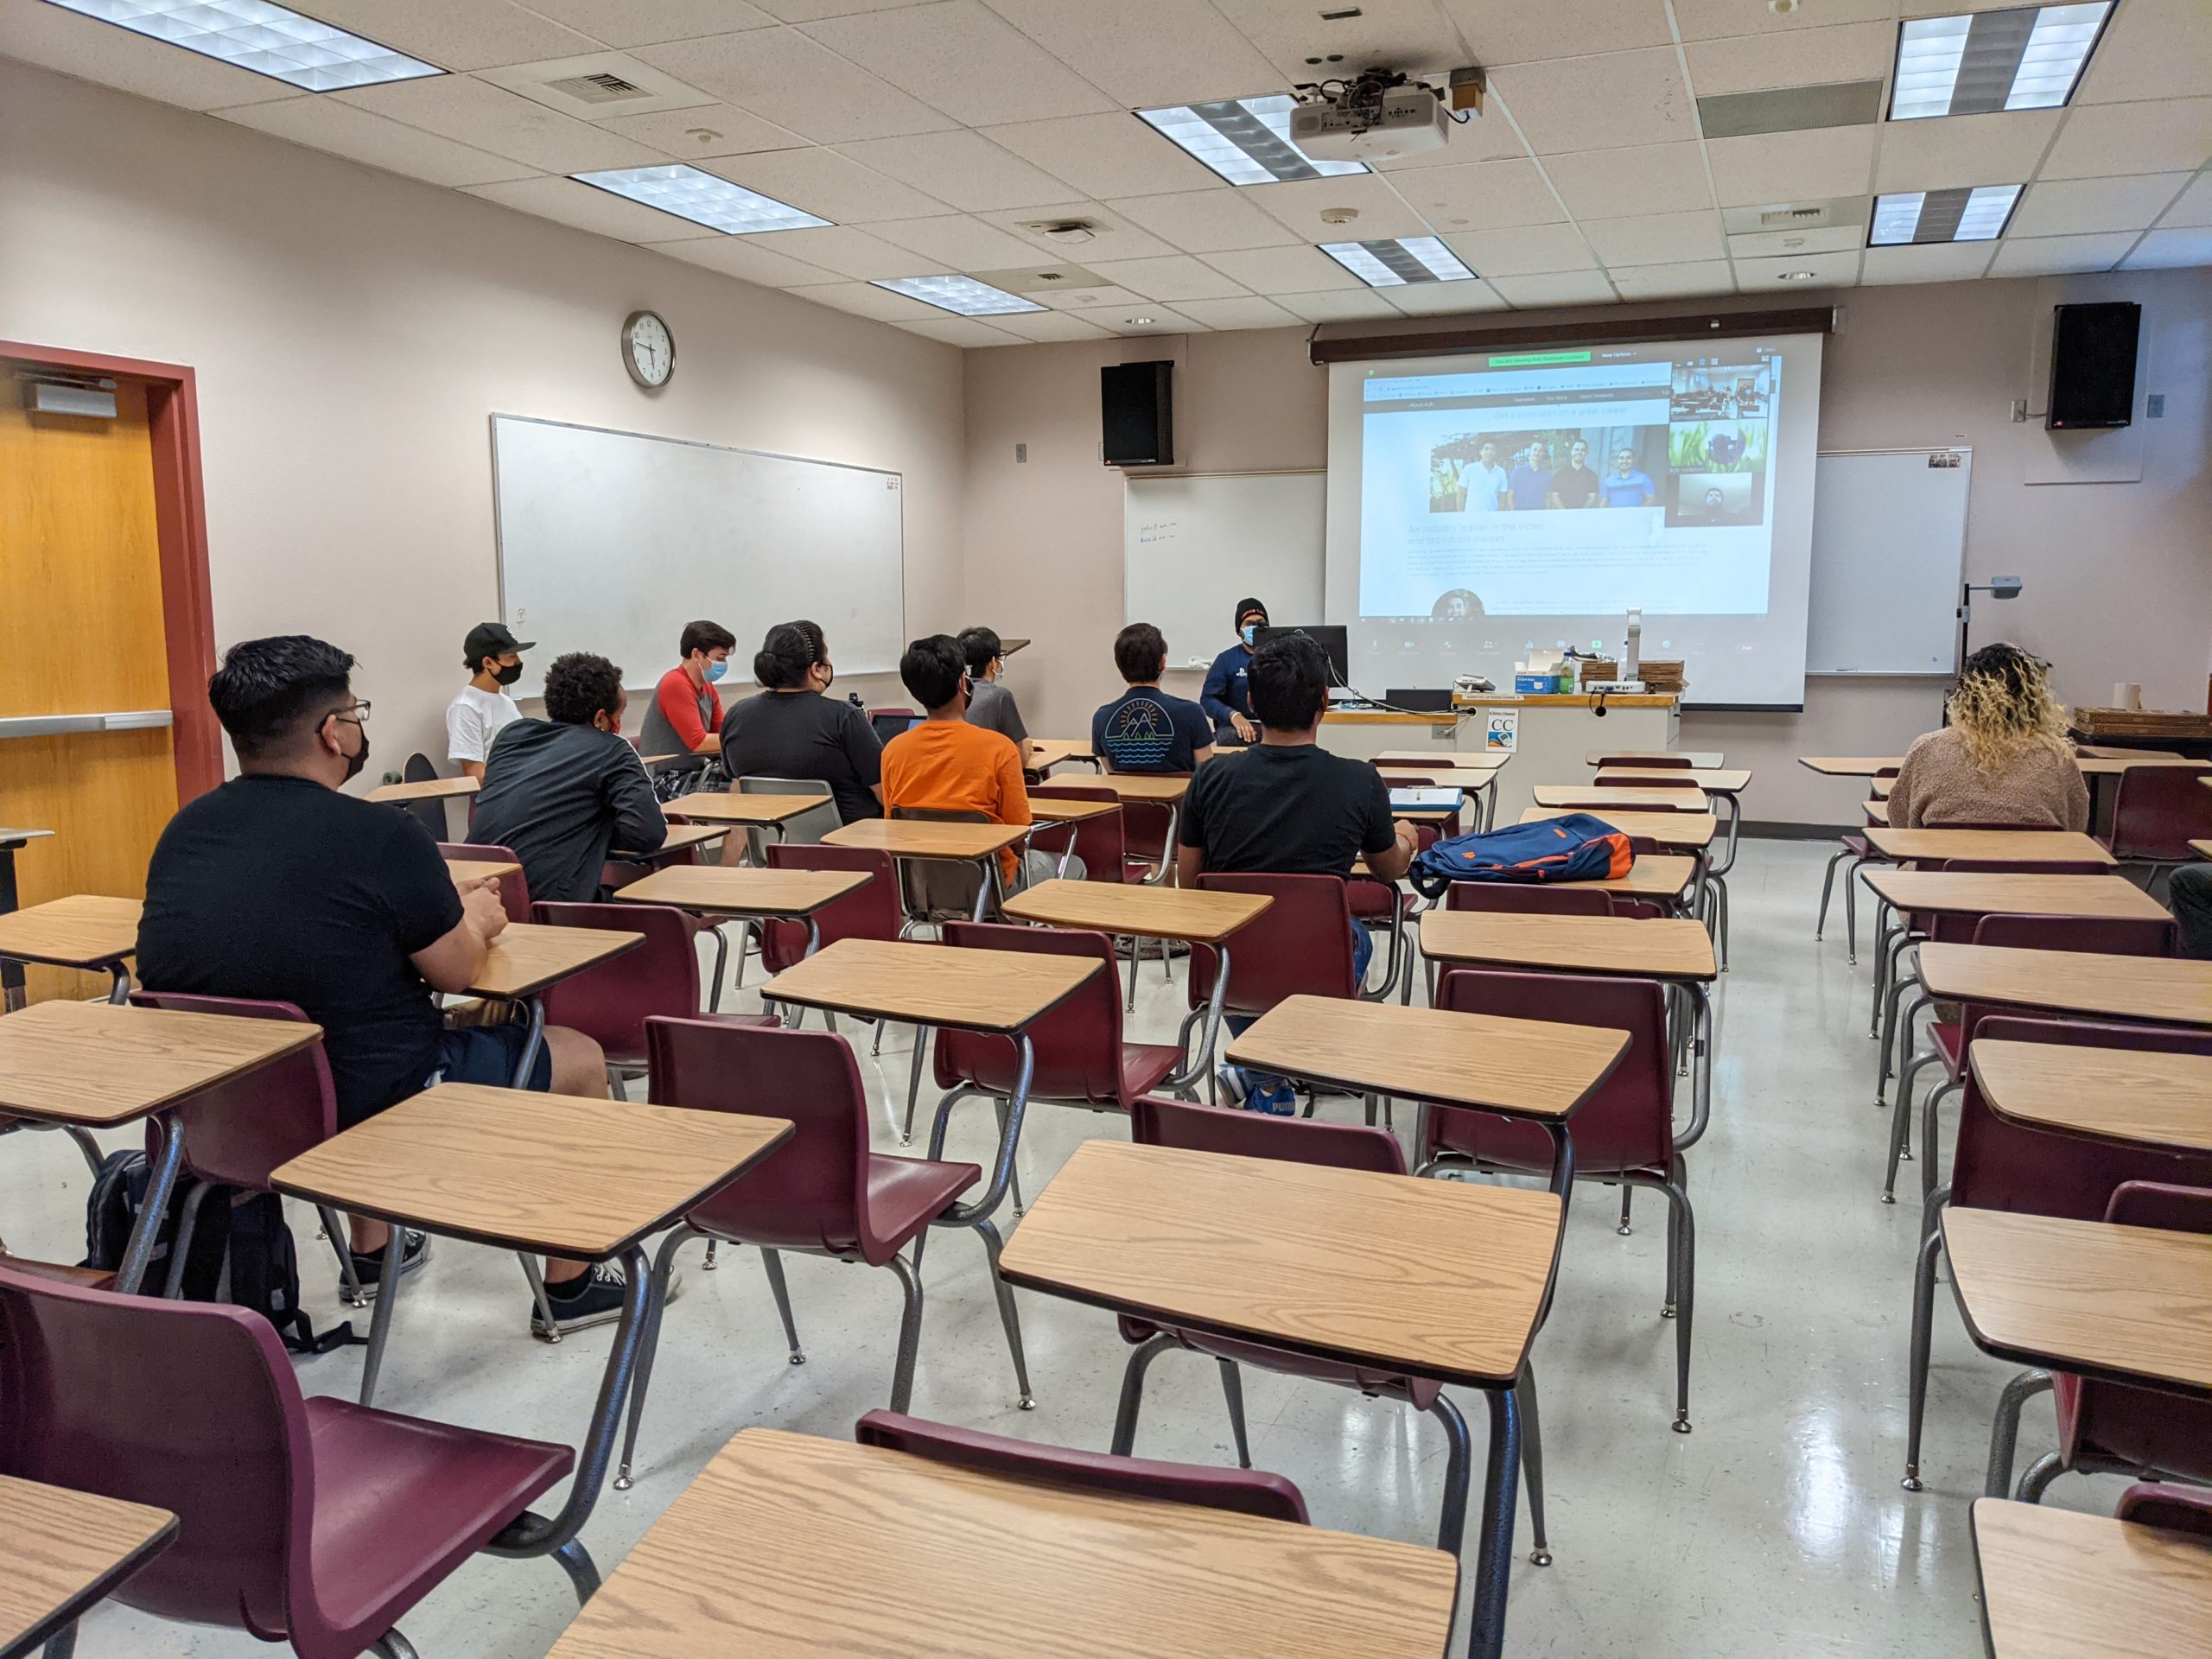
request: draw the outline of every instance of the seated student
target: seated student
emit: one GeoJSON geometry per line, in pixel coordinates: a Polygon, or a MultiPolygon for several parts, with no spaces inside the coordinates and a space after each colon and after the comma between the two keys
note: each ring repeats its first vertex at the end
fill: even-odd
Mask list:
{"type": "Polygon", "coordinates": [[[685,626],[679,640],[680,664],[662,676],[642,721],[639,748],[645,756],[677,756],[656,766],[657,774],[695,774],[703,772],[720,753],[723,709],[715,684],[727,671],[728,656],[736,645],[734,634],[714,621],[698,620],[685,626]]]}
{"type": "Polygon", "coordinates": [[[545,676],[543,720],[525,718],[509,725],[494,745],[469,827],[471,843],[507,847],[521,861],[532,901],[590,902],[601,897],[602,869],[612,849],[652,853],[666,840],[667,824],[638,753],[620,734],[626,702],[620,669],[601,656],[577,652],[556,658],[545,676]]]}
{"type": "Polygon", "coordinates": [[[465,640],[463,665],[474,672],[448,706],[446,715],[448,759],[459,764],[462,774],[481,780],[490,746],[502,728],[523,716],[519,707],[507,689],[519,678],[524,666],[519,653],[534,648],[535,642],[518,642],[508,629],[498,623],[481,623],[470,630],[465,640]]]}
{"type": "Polygon", "coordinates": [[[1128,688],[1122,696],[1097,709],[1090,724],[1093,749],[1112,772],[1187,773],[1212,756],[1213,726],[1199,705],[1164,692],[1159,684],[1166,665],[1167,647],[1161,632],[1154,625],[1136,622],[1122,629],[1113,646],[1116,664],[1128,688]]]}
{"type": "Polygon", "coordinates": [[[2088,794],[2068,736],[2066,711],[2049,690],[2046,664],[2014,645],[2000,643],[1984,647],[1969,657],[1948,699],[1949,726],[1916,739],[1902,762],[1888,801],[1888,822],[1896,828],[1955,823],[2015,824],[2083,831],[2088,823],[2088,794]]]}
{"type": "Polygon", "coordinates": [[[827,698],[836,676],[819,627],[804,620],[772,626],[753,661],[754,677],[764,690],[729,709],[722,731],[723,766],[733,779],[753,776],[819,780],[830,784],[842,822],[882,817],[880,744],[864,711],[850,702],[827,698]]]}
{"type": "Polygon", "coordinates": [[[1019,746],[1027,742],[1027,734],[1012,693],[999,683],[1005,671],[1002,643],[999,636],[988,628],[978,626],[964,630],[957,638],[973,686],[967,716],[969,723],[1001,733],[1019,746]]]}
{"type": "MultiPolygon", "coordinates": [[[[505,921],[493,882],[457,889],[429,834],[407,813],[340,792],[368,760],[367,704],[351,691],[352,656],[307,635],[240,641],[209,682],[208,700],[235,747],[242,774],[183,807],[167,826],[151,858],[137,945],[138,976],[149,990],[291,1001],[322,1027],[340,1128],[351,1127],[441,1081],[511,1085],[527,1035],[522,1024],[446,1029],[432,992],[461,993],[477,979],[505,921]]],[[[593,1040],[567,1028],[548,1027],[527,1087],[595,1097],[607,1094],[603,1053],[593,1040]]],[[[582,1263],[548,1262],[546,1276],[563,1332],[620,1317],[622,1285],[582,1263]]],[[[366,1287],[379,1282],[388,1227],[358,1217],[351,1223],[354,1269],[366,1287]]],[[[428,1239],[408,1236],[403,1272],[426,1259],[428,1239]]]]}
{"type": "MultiPolygon", "coordinates": [[[[1019,750],[1009,738],[970,724],[965,717],[970,688],[964,652],[954,637],[941,634],[912,641],[899,661],[900,677],[906,690],[927,711],[925,718],[885,744],[881,757],[883,798],[887,808],[982,813],[995,823],[1027,825],[1033,822],[1019,750]]],[[[1018,858],[1010,848],[1001,855],[1001,876],[1008,892],[1057,874],[1057,858],[1033,849],[1018,858]]],[[[1085,873],[1080,859],[1070,860],[1068,877],[1079,880],[1085,873]]]]}
{"type": "Polygon", "coordinates": [[[2196,863],[2176,869],[2169,879],[2168,902],[2179,926],[2179,955],[2192,959],[2212,959],[2212,865],[2196,863]]]}
{"type": "Polygon", "coordinates": [[[1257,741],[1258,732],[1253,718],[1247,677],[1258,629],[1269,624],[1268,612],[1258,598],[1245,598],[1237,603],[1235,613],[1236,643],[1217,655],[1211,665],[1201,690],[1200,708],[1214,722],[1216,741],[1247,744],[1257,741]]]}
{"type": "MultiPolygon", "coordinates": [[[[1320,645],[1303,635],[1271,639],[1255,653],[1249,672],[1252,703],[1264,730],[1260,741],[1240,758],[1199,770],[1182,804],[1178,885],[1189,887],[1205,872],[1350,874],[1354,861],[1363,854],[1377,879],[1394,882],[1408,869],[1418,844],[1413,825],[1391,819],[1388,788],[1372,766],[1323,750],[1317,734],[1325,709],[1330,664],[1320,645]]],[[[1224,1081],[1253,1109],[1286,1116],[1294,1109],[1294,1094],[1288,1081],[1224,1066],[1224,1081]]],[[[1363,981],[1372,953],[1372,939],[1357,919],[1351,925],[1355,981],[1363,981]]],[[[1232,1016],[1231,1030],[1241,1032],[1252,1021],[1232,1016]]]]}

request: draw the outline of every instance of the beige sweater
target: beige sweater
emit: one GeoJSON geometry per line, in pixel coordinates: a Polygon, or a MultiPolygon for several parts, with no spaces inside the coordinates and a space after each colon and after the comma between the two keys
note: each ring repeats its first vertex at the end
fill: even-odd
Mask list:
{"type": "Polygon", "coordinates": [[[2028,825],[2082,831],[2088,828],[2089,801],[2083,776],[2070,757],[2040,745],[2029,750],[1998,772],[1986,775],[1975,766],[1960,731],[1949,728],[1916,738],[1904,758],[1888,800],[1889,823],[1894,828],[1963,823],[2028,825]]]}

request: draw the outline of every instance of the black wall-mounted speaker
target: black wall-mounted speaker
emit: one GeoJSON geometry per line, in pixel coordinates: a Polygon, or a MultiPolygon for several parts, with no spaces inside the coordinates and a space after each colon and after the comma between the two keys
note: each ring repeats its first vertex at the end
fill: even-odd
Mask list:
{"type": "Polygon", "coordinates": [[[2050,429],[2118,428],[2131,425],[2141,307],[2133,302],[2063,304],[2055,307],[2050,378],[2045,427],[2050,429]]]}
{"type": "Polygon", "coordinates": [[[1171,393],[1173,361],[1131,362],[1101,369],[1103,454],[1108,466],[1166,466],[1173,462],[1171,393]]]}

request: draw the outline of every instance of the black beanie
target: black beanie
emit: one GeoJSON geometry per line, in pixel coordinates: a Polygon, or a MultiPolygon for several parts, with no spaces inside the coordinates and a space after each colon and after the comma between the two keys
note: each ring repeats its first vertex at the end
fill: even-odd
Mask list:
{"type": "Polygon", "coordinates": [[[1240,601],[1236,608],[1233,624],[1241,628],[1247,614],[1257,612],[1263,625],[1268,620],[1268,614],[1265,605],[1257,598],[1249,597],[1240,601]]]}

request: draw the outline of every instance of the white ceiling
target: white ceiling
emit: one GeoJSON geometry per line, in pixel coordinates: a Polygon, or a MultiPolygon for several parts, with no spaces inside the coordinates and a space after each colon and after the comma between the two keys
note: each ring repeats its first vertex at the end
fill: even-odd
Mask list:
{"type": "Polygon", "coordinates": [[[1888,76],[1900,17],[1993,9],[2012,0],[1806,0],[1780,15],[1764,0],[1362,0],[1357,18],[1324,22],[1325,0],[289,0],[299,9],[454,72],[436,78],[315,96],[35,0],[0,0],[0,53],[236,123],[965,346],[1713,295],[1800,292],[1783,274],[1809,270],[1820,288],[2212,264],[2212,0],[2121,0],[2070,108],[1708,140],[1700,133],[1695,98],[1888,76]],[[1133,117],[1133,109],[1276,91],[1322,73],[1305,60],[1333,54],[1332,74],[1376,63],[1421,73],[1473,61],[1492,70],[1490,105],[1443,149],[1363,175],[1233,189],[1133,117]],[[2031,185],[2001,242],[1864,250],[1862,230],[1728,233],[1722,210],[2019,181],[2031,185]],[[686,161],[835,222],[834,227],[728,237],[571,181],[564,173],[686,161]],[[969,321],[869,285],[875,278],[1013,269],[1074,260],[1115,286],[1052,294],[1047,313],[969,321]],[[641,113],[578,119],[505,90],[523,68],[613,50],[695,91],[641,113]],[[1480,282],[1370,290],[1312,245],[1324,240],[1434,233],[1483,276],[1480,282]],[[1096,238],[1071,249],[1021,230],[1023,220],[1089,218],[1096,238]],[[1324,226],[1323,209],[1357,208],[1350,227],[1324,226]]]}

